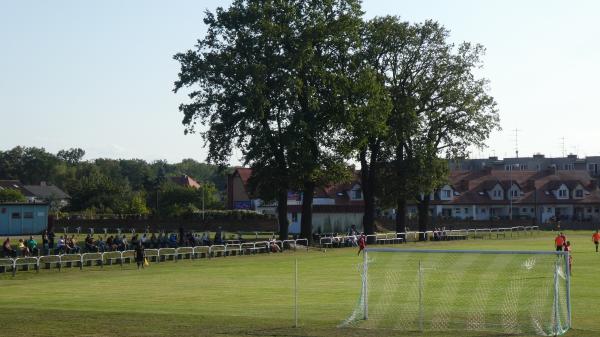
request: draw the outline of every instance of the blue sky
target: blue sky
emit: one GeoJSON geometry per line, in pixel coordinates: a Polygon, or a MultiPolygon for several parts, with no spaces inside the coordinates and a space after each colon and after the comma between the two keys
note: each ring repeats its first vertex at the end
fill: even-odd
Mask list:
{"type": "MultiPolygon", "coordinates": [[[[189,49],[204,34],[203,11],[229,5],[229,1],[62,1],[16,1],[0,0],[0,151],[19,145],[44,147],[52,153],[64,148],[81,147],[87,151],[86,159],[102,157],[120,158],[165,159],[171,162],[187,158],[204,159],[206,153],[200,135],[183,135],[182,116],[176,107],[187,98],[182,94],[175,95],[171,92],[179,67],[172,58],[172,54],[189,49]]],[[[600,145],[596,136],[600,121],[596,102],[600,72],[600,25],[596,24],[600,13],[600,1],[561,1],[467,0],[383,1],[367,0],[362,3],[367,16],[396,15],[410,21],[437,20],[451,30],[451,37],[454,42],[468,41],[482,43],[487,49],[483,68],[478,72],[490,80],[491,93],[497,99],[503,130],[493,134],[486,150],[473,150],[472,157],[495,155],[502,157],[515,155],[514,129],[519,128],[519,153],[524,156],[537,152],[555,156],[562,155],[564,136],[565,151],[585,155],[600,155],[600,145]]],[[[240,158],[233,158],[232,163],[237,164],[240,158]]]]}

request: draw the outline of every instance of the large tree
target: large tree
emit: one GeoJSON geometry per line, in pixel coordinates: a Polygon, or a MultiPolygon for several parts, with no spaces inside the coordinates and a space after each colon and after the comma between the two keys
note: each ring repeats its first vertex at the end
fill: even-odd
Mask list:
{"type": "Polygon", "coordinates": [[[254,170],[249,184],[261,199],[277,201],[281,238],[287,237],[287,194],[289,190],[301,190],[303,195],[301,235],[310,239],[312,231],[312,204],[315,188],[348,177],[341,156],[335,152],[340,126],[338,115],[343,113],[345,105],[341,98],[346,75],[344,64],[349,62],[358,42],[362,11],[358,0],[331,0],[317,1],[295,0],[283,1],[261,0],[237,0],[226,10],[218,8],[215,14],[207,13],[205,23],[209,26],[207,36],[199,42],[196,49],[174,56],[181,64],[181,72],[175,86],[175,92],[185,86],[198,85],[198,89],[191,92],[192,102],[181,106],[187,131],[193,131],[197,119],[208,125],[204,135],[209,145],[209,160],[219,163],[228,160],[234,148],[241,149],[246,164],[254,170]]]}
{"type": "Polygon", "coordinates": [[[360,4],[358,0],[326,0],[322,1],[293,1],[296,12],[292,29],[288,54],[291,62],[292,90],[294,94],[292,124],[296,141],[290,145],[290,165],[293,171],[292,187],[302,192],[301,236],[310,240],[312,236],[312,206],[315,189],[330,184],[350,179],[351,175],[337,146],[340,139],[341,118],[348,106],[342,99],[349,83],[348,70],[352,57],[360,45],[360,29],[362,22],[360,4]]]}
{"type": "Polygon", "coordinates": [[[276,200],[281,239],[288,237],[287,194],[290,187],[290,174],[288,152],[291,143],[295,141],[290,123],[292,112],[290,108],[293,95],[290,91],[291,82],[289,48],[295,8],[290,1],[253,1],[235,0],[228,9],[218,8],[215,13],[207,12],[204,21],[208,28],[206,36],[198,42],[195,49],[175,55],[175,59],[181,63],[179,78],[175,83],[175,92],[185,87],[195,86],[189,95],[191,102],[180,106],[187,132],[193,132],[198,121],[207,125],[207,130],[201,131],[208,144],[208,160],[217,163],[226,163],[236,147],[241,150],[246,164],[253,168],[253,181],[260,181],[252,185],[261,187],[254,191],[267,200],[276,200]]]}
{"type": "Polygon", "coordinates": [[[499,126],[495,100],[488,93],[488,80],[475,76],[474,71],[481,66],[481,57],[485,49],[479,44],[463,43],[457,46],[448,41],[449,31],[434,21],[415,24],[400,21],[396,16],[373,19],[369,24],[372,38],[379,47],[374,49],[374,65],[384,77],[393,107],[389,123],[391,133],[387,143],[393,158],[390,165],[396,173],[393,193],[398,210],[397,231],[402,232],[405,228],[404,212],[407,201],[415,200],[419,207],[419,231],[427,230],[430,194],[444,182],[448,174],[440,157],[451,157],[464,154],[470,146],[483,146],[491,131],[499,126]]]}

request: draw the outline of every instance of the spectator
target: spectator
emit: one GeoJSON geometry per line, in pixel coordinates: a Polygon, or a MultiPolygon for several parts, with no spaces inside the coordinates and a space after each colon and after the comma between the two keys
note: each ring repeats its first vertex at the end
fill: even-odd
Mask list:
{"type": "Polygon", "coordinates": [[[153,232],[150,238],[150,247],[153,248],[159,248],[158,245],[158,241],[156,236],[153,232]]]}
{"type": "Polygon", "coordinates": [[[10,238],[7,237],[3,244],[3,250],[5,257],[16,257],[17,253],[12,247],[10,243],[10,238]]]}
{"type": "Polygon", "coordinates": [[[30,255],[30,252],[28,248],[25,244],[23,239],[19,239],[18,248],[21,253],[21,256],[25,257],[30,255]]]}
{"type": "Polygon", "coordinates": [[[162,248],[167,248],[169,245],[169,240],[167,235],[165,233],[160,240],[161,249],[162,248]]]}
{"type": "Polygon", "coordinates": [[[128,241],[125,235],[124,234],[121,240],[121,244],[120,249],[121,250],[123,251],[128,249],[129,247],[128,241]]]}
{"type": "Polygon", "coordinates": [[[64,238],[62,237],[64,236],[60,236],[58,241],[57,244],[56,253],[58,254],[65,253],[66,251],[66,243],[64,238]]]}
{"type": "Polygon", "coordinates": [[[140,240],[144,248],[149,248],[149,245],[150,243],[146,233],[144,233],[141,238],[140,240]]]}
{"type": "Polygon", "coordinates": [[[107,246],[105,242],[103,241],[101,236],[99,236],[97,240],[95,242],[95,246],[97,247],[97,251],[100,252],[104,252],[107,250],[107,246]]]}
{"type": "Polygon", "coordinates": [[[116,245],[114,243],[114,239],[112,235],[107,238],[106,243],[107,249],[110,251],[114,251],[116,249],[116,245]]]}
{"type": "Polygon", "coordinates": [[[49,251],[54,249],[55,235],[55,234],[52,230],[48,232],[48,247],[49,251]]]}
{"type": "Polygon", "coordinates": [[[220,225],[215,233],[214,242],[214,243],[218,245],[224,244],[223,243],[223,235],[222,228],[220,225]]]}
{"type": "Polygon", "coordinates": [[[135,250],[135,246],[136,248],[140,242],[141,244],[141,242],[138,238],[138,234],[134,234],[136,235],[133,235],[130,243],[131,247],[133,247],[135,250]]]}
{"type": "Polygon", "coordinates": [[[43,252],[44,255],[49,254],[49,246],[48,233],[46,229],[42,234],[43,252]]]}
{"type": "Polygon", "coordinates": [[[238,231],[237,236],[237,240],[238,240],[240,244],[244,242],[242,236],[242,232],[240,231],[238,231]]]}
{"type": "Polygon", "coordinates": [[[277,243],[275,236],[273,236],[270,241],[269,244],[271,251],[272,252],[276,253],[277,252],[281,252],[281,249],[277,243]]]}
{"type": "Polygon", "coordinates": [[[38,253],[37,241],[32,237],[34,236],[30,236],[29,240],[26,243],[27,247],[32,255],[37,256],[39,252],[38,253]]]}
{"type": "Polygon", "coordinates": [[[87,252],[98,252],[98,246],[94,244],[94,241],[92,236],[88,234],[86,237],[85,242],[85,248],[87,252]]]}
{"type": "Polygon", "coordinates": [[[79,254],[81,250],[79,246],[77,245],[77,241],[74,235],[73,234],[69,240],[70,250],[71,253],[79,254]]]}
{"type": "Polygon", "coordinates": [[[210,246],[210,243],[208,231],[205,231],[202,236],[201,239],[201,244],[204,246],[210,246]]]}
{"type": "Polygon", "coordinates": [[[168,244],[170,248],[177,248],[177,244],[178,240],[177,239],[177,235],[175,233],[171,233],[169,237],[169,241],[168,244]]]}

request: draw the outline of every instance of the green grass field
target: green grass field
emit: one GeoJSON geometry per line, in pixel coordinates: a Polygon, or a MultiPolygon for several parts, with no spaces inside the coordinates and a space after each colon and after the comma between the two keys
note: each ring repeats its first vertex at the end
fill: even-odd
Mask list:
{"type": "MultiPolygon", "coordinates": [[[[132,265],[77,269],[43,270],[39,273],[31,272],[20,272],[13,278],[8,274],[0,275],[0,324],[2,331],[12,336],[295,336],[502,336],[498,333],[453,331],[449,332],[407,332],[398,330],[337,327],[355,308],[360,292],[361,284],[358,269],[363,257],[356,257],[356,249],[330,249],[325,252],[312,250],[308,252],[303,251],[208,259],[151,264],[149,268],[139,271],[132,265]],[[299,266],[299,328],[293,328],[294,308],[294,262],[296,258],[299,266]]],[[[589,232],[566,232],[574,247],[574,262],[572,282],[573,328],[566,334],[571,337],[600,336],[600,294],[597,289],[600,266],[600,253],[595,254],[589,232]]],[[[553,245],[552,233],[542,233],[535,237],[494,240],[471,240],[460,242],[409,243],[398,248],[519,250],[551,250],[553,245]]]]}

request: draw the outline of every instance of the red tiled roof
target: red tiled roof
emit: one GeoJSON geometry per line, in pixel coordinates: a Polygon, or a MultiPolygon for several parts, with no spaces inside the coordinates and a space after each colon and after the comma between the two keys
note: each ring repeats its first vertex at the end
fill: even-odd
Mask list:
{"type": "Polygon", "coordinates": [[[488,191],[494,188],[497,184],[501,185],[505,192],[511,186],[511,181],[519,187],[523,193],[522,196],[513,200],[513,204],[538,204],[542,203],[557,204],[589,204],[600,203],[600,193],[595,182],[586,171],[511,171],[494,170],[490,171],[452,171],[449,177],[450,182],[460,194],[454,197],[452,201],[433,200],[431,204],[507,204],[511,202],[506,198],[499,200],[492,200],[489,196],[488,191]],[[567,199],[557,199],[552,192],[559,188],[562,184],[566,185],[572,194],[573,189],[580,185],[590,194],[581,199],[575,199],[571,196],[567,199]],[[458,186],[468,187],[462,189],[458,186]]]}

